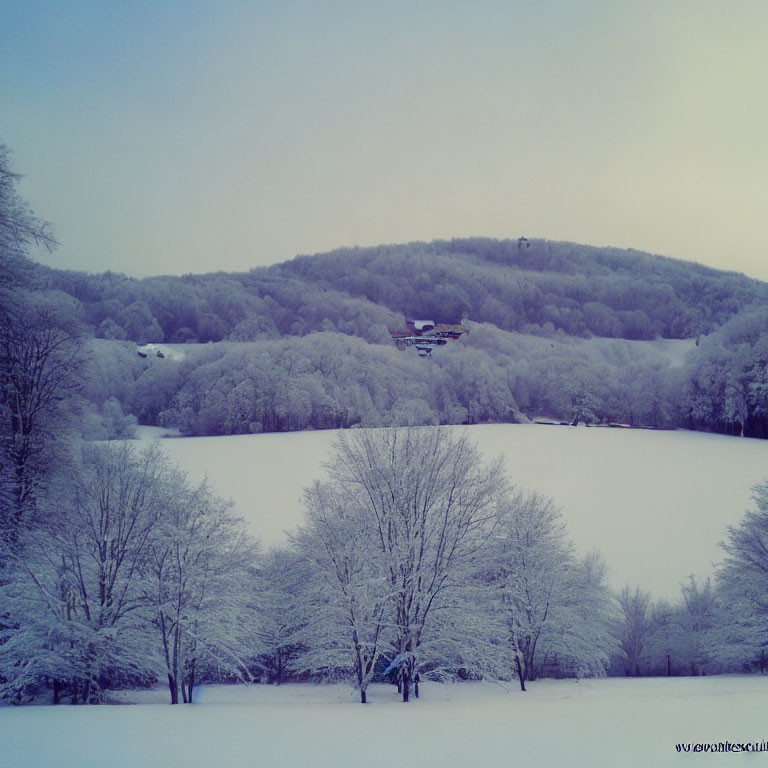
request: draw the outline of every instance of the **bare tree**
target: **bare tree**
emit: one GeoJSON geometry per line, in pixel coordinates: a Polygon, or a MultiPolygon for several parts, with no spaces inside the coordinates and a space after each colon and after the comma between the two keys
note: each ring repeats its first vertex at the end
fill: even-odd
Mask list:
{"type": "Polygon", "coordinates": [[[54,292],[34,292],[28,289],[33,281],[33,266],[25,254],[31,246],[38,245],[52,250],[56,244],[48,225],[36,217],[15,190],[20,177],[10,169],[7,147],[0,145],[0,535],[15,541],[24,510],[33,500],[47,466],[53,465],[51,448],[62,431],[62,419],[67,409],[63,401],[79,383],[81,330],[76,299],[54,292]]]}
{"type": "MultiPolygon", "coordinates": [[[[40,246],[52,251],[57,244],[47,223],[37,218],[26,203],[18,194],[17,186],[22,177],[11,169],[9,150],[5,145],[0,144],[0,297],[6,300],[5,290],[28,282],[32,265],[26,257],[27,252],[32,245],[40,246]]],[[[8,308],[4,301],[0,301],[0,321],[8,308]]]]}
{"type": "Polygon", "coordinates": [[[0,325],[0,369],[3,375],[0,390],[0,412],[3,422],[0,449],[0,473],[11,510],[5,522],[8,535],[14,536],[23,515],[35,498],[46,469],[51,463],[58,440],[66,430],[72,403],[64,401],[81,387],[84,361],[82,329],[76,302],[63,294],[19,291],[23,299],[18,301],[13,315],[0,325]]]}

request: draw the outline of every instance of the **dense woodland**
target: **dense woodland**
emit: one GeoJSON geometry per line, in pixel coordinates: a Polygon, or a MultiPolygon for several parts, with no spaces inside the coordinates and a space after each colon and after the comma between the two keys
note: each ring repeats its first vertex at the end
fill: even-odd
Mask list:
{"type": "MultiPolygon", "coordinates": [[[[56,248],[52,234],[19,197],[6,151],[0,146],[0,694],[4,701],[102,702],[111,688],[167,683],[172,703],[191,701],[194,684],[204,680],[352,680],[364,703],[370,682],[390,679],[408,701],[422,679],[516,679],[522,689],[541,676],[689,674],[766,670],[768,485],[755,488],[755,507],[728,533],[713,581],[689,581],[677,602],[656,602],[638,586],[611,594],[599,553],[577,556],[560,513],[546,497],[519,492],[498,465],[485,465],[467,436],[417,425],[515,421],[535,413],[589,422],[618,419],[658,427],[677,425],[765,436],[768,395],[768,312],[747,305],[761,296],[765,286],[745,278],[692,267],[648,257],[585,248],[561,262],[571,245],[477,242],[485,256],[456,243],[328,254],[337,287],[311,282],[306,258],[243,278],[220,276],[136,281],[114,275],[88,276],[42,269],[27,258],[32,246],[56,248]],[[283,548],[265,553],[245,534],[244,523],[213,490],[170,465],[157,447],[134,449],[128,440],[138,422],[178,427],[184,434],[222,434],[330,427],[388,426],[392,429],[341,431],[327,474],[305,492],[305,521],[283,548]],[[626,335],[631,313],[641,312],[658,334],[686,314],[696,318],[685,333],[710,330],[677,366],[655,342],[567,335],[565,327],[524,302],[508,316],[468,318],[475,305],[445,309],[440,279],[463,263],[468,273],[534,291],[552,287],[550,307],[565,307],[575,285],[594,285],[626,335]],[[463,320],[469,332],[426,358],[396,348],[388,332],[414,310],[405,294],[352,296],[365,271],[349,265],[390,252],[403,275],[381,280],[380,288],[408,279],[405,261],[440,264],[419,295],[419,306],[439,320],[463,320]],[[180,345],[184,357],[139,357],[135,344],[167,337],[215,343],[180,345]],[[653,302],[638,310],[635,299],[644,293],[668,297],[666,316],[653,302]],[[535,253],[545,253],[560,273],[532,270],[535,253]]],[[[572,308],[586,318],[590,301],[572,308]]]]}
{"type": "Polygon", "coordinates": [[[37,293],[73,303],[86,335],[95,336],[88,351],[90,412],[84,433],[94,435],[114,430],[99,423],[104,403],[113,396],[124,414],[134,414],[141,423],[173,427],[192,435],[364,426],[509,422],[537,416],[666,428],[681,427],[760,437],[767,435],[766,409],[767,285],[740,275],[642,253],[535,240],[501,241],[475,239],[333,251],[245,273],[135,279],[111,273],[93,275],[35,267],[30,277],[37,293]],[[397,351],[389,332],[403,327],[408,316],[464,325],[470,333],[419,361],[413,350],[397,351]],[[187,344],[184,360],[134,360],[135,345],[149,342],[187,344]],[[696,339],[685,362],[670,360],[659,345],[630,343],[657,339],[696,339]]]}
{"type": "Polygon", "coordinates": [[[330,331],[245,342],[224,342],[173,348],[182,358],[138,357],[134,343],[100,340],[88,340],[84,366],[88,373],[84,392],[92,418],[84,424],[100,419],[105,403],[114,397],[108,408],[137,416],[139,423],[177,428],[185,435],[207,435],[346,427],[517,422],[541,416],[592,423],[619,423],[659,428],[683,427],[758,437],[768,436],[768,311],[747,309],[698,342],[679,343],[675,356],[661,343],[606,339],[581,339],[557,334],[547,337],[504,331],[491,324],[464,323],[469,332],[422,359],[413,348],[399,351],[387,336],[380,344],[330,331]]]}
{"type": "Polygon", "coordinates": [[[86,321],[100,338],[126,338],[137,342],[242,341],[286,335],[305,335],[313,331],[337,331],[379,342],[380,333],[370,327],[402,324],[402,316],[431,318],[437,322],[457,323],[464,318],[493,324],[504,330],[546,334],[559,330],[568,335],[634,339],[689,338],[713,331],[746,306],[766,301],[768,286],[745,276],[643,253],[538,240],[520,242],[473,239],[343,250],[309,256],[245,273],[135,279],[112,273],[97,275],[41,269],[41,278],[48,287],[63,290],[83,303],[86,321]]]}

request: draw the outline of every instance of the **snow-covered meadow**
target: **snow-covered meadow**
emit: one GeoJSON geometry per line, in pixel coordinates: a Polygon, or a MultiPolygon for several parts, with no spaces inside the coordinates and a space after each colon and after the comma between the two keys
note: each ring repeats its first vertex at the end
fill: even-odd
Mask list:
{"type": "MultiPolygon", "coordinates": [[[[726,526],[737,522],[750,503],[751,486],[768,478],[768,442],[695,432],[578,428],[535,425],[482,425],[468,428],[469,436],[476,441],[487,460],[504,453],[508,474],[514,483],[552,497],[562,509],[575,543],[583,551],[599,549],[610,567],[610,582],[617,588],[626,583],[637,584],[659,597],[677,597],[680,584],[692,573],[706,578],[721,555],[718,542],[724,538],[726,526]]],[[[282,541],[285,530],[294,527],[302,518],[301,490],[323,473],[322,464],[330,455],[336,432],[319,431],[224,437],[167,439],[161,441],[170,458],[195,478],[206,472],[219,494],[234,499],[238,512],[248,520],[251,532],[267,546],[282,541]]],[[[145,440],[163,431],[142,428],[145,440]]]]}
{"type": "MultiPolygon", "coordinates": [[[[514,688],[485,683],[424,684],[421,701],[402,705],[393,686],[372,685],[369,706],[355,704],[354,692],[344,685],[228,686],[201,687],[196,706],[168,707],[163,690],[121,694],[119,699],[139,706],[5,708],[0,714],[1,765],[11,768],[54,766],[59,768],[184,766],[190,768],[265,766],[270,767],[430,766],[559,766],[593,768],[599,766],[677,766],[727,760],[732,756],[679,754],[677,743],[759,742],[768,737],[765,721],[766,678],[737,676],[710,678],[568,680],[536,682],[525,695],[514,688]]],[[[751,766],[760,758],[744,758],[751,766]]]]}
{"type": "MultiPolygon", "coordinates": [[[[544,680],[530,683],[524,695],[514,683],[422,683],[421,699],[403,706],[393,686],[379,684],[369,687],[367,706],[358,705],[358,694],[349,684],[202,686],[195,690],[195,706],[169,707],[167,688],[109,693],[110,702],[132,706],[71,707],[32,706],[0,709],[0,765],[22,768],[37,766],[228,766],[455,766],[674,766],[718,759],[677,752],[678,743],[759,742],[768,737],[764,715],[768,684],[765,676],[624,679],[544,680]]],[[[611,584],[635,583],[659,596],[675,597],[687,574],[710,575],[727,525],[738,521],[749,504],[751,486],[768,476],[768,443],[699,433],[520,425],[488,425],[468,428],[487,460],[504,453],[510,478],[517,484],[552,496],[561,507],[579,550],[600,549],[611,569],[611,584]]],[[[330,431],[232,437],[161,439],[162,448],[195,480],[206,472],[219,494],[232,497],[251,529],[268,547],[302,519],[301,490],[322,473],[336,434],[330,431]]],[[[141,429],[142,440],[158,437],[158,430],[141,429]]]]}

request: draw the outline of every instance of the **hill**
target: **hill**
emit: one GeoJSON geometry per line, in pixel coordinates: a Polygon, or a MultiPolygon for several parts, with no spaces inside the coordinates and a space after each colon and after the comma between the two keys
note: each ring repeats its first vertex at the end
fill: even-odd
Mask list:
{"type": "Polygon", "coordinates": [[[559,331],[568,335],[635,339],[690,338],[715,330],[745,307],[768,300],[768,285],[738,274],[639,252],[536,240],[505,241],[473,239],[337,250],[242,273],[153,277],[140,280],[113,273],[94,275],[38,267],[45,287],[62,290],[82,302],[87,322],[98,337],[146,342],[247,341],[320,331],[335,331],[376,341],[384,340],[385,328],[402,326],[404,317],[427,317],[442,323],[457,323],[464,318],[493,324],[504,330],[546,334],[559,331]]]}
{"type": "Polygon", "coordinates": [[[36,267],[38,289],[64,293],[78,302],[85,322],[94,336],[86,396],[101,411],[111,396],[144,424],[176,427],[186,434],[205,435],[361,426],[516,422],[538,417],[666,428],[683,427],[762,437],[768,435],[768,391],[764,350],[768,350],[768,284],[733,273],[644,253],[521,238],[516,241],[475,239],[336,250],[242,273],[152,277],[139,280],[111,273],[93,275],[36,267]],[[415,349],[397,350],[391,337],[410,317],[463,326],[468,331],[420,361],[415,349]],[[174,360],[136,359],[136,344],[181,344],[192,353],[174,360]]]}

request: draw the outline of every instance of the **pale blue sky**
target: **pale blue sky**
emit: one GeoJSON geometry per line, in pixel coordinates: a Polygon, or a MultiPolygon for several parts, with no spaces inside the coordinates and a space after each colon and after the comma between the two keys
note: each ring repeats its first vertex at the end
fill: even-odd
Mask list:
{"type": "Polygon", "coordinates": [[[466,236],[535,237],[638,248],[768,278],[763,226],[768,210],[768,4],[762,0],[472,2],[184,2],[3,0],[0,28],[0,138],[13,150],[15,166],[26,175],[21,191],[38,213],[53,223],[62,248],[44,261],[67,268],[120,271],[137,275],[244,269],[338,246],[466,236]]]}

